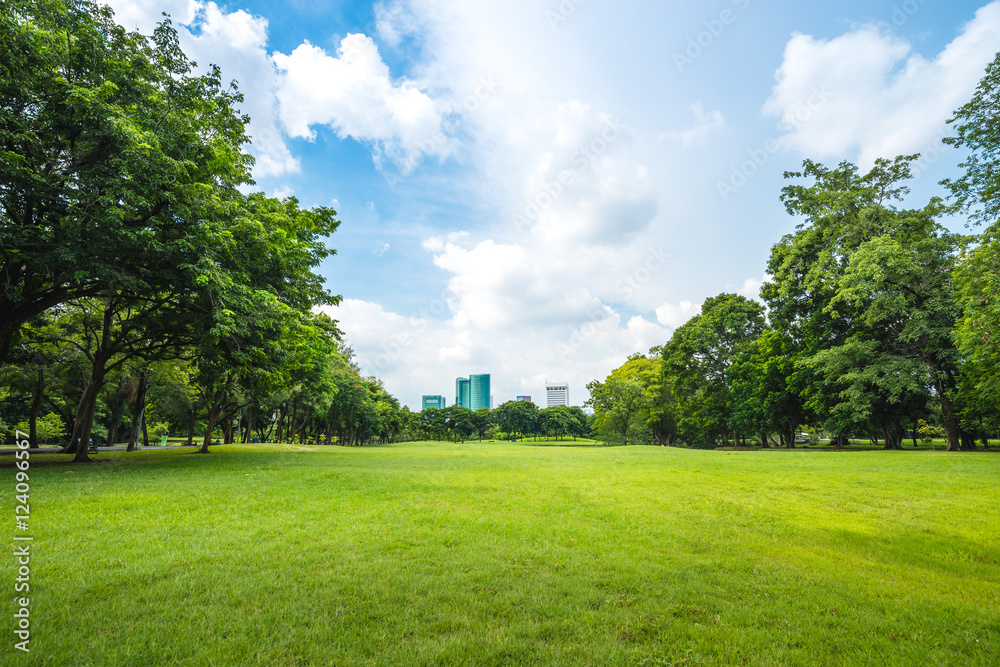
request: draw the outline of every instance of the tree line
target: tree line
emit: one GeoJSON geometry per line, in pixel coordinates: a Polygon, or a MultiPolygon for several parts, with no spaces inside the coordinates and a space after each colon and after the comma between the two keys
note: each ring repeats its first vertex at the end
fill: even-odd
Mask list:
{"type": "Polygon", "coordinates": [[[362,442],[391,437],[401,428],[398,403],[375,378],[361,378],[336,323],[316,308],[339,303],[315,271],[321,261],[334,253],[324,242],[340,225],[332,208],[302,208],[295,198],[280,199],[252,192],[246,117],[236,111],[243,99],[235,83],[225,83],[217,66],[200,75],[181,50],[176,32],[167,18],[148,37],[116,25],[111,10],[87,0],[0,0],[0,276],[0,419],[3,432],[23,426],[33,444],[47,438],[65,441],[78,460],[86,460],[89,443],[110,444],[125,436],[130,447],[153,432],[185,430],[189,444],[198,430],[205,452],[217,433],[224,441],[263,439],[362,442]]]}
{"type": "Polygon", "coordinates": [[[800,172],[787,172],[781,199],[788,213],[802,222],[772,247],[759,302],[734,294],[722,294],[705,300],[700,314],[675,330],[667,343],[631,357],[604,380],[588,384],[598,430],[617,441],[704,446],[726,443],[793,447],[802,428],[829,433],[835,447],[861,436],[890,449],[902,449],[905,439],[943,433],[949,450],[971,450],[1000,434],[1000,126],[1000,53],[987,68],[972,100],[955,112],[950,122],[956,134],[943,141],[967,152],[959,179],[941,181],[948,198],[934,197],[920,209],[901,208],[918,154],[879,160],[867,174],[845,161],[832,168],[806,159],[800,172]],[[960,234],[948,230],[939,220],[948,215],[965,215],[970,225],[986,227],[980,233],[960,234]]]}

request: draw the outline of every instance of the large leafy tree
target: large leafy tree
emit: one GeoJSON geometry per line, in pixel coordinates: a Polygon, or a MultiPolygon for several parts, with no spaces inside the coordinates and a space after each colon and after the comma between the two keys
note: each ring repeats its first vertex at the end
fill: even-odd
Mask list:
{"type": "Polygon", "coordinates": [[[628,446],[630,436],[635,440],[637,427],[644,426],[643,414],[645,385],[639,374],[649,366],[649,360],[639,354],[632,357],[622,366],[614,370],[603,382],[593,381],[586,385],[591,397],[585,402],[595,410],[595,428],[628,446]]]}
{"type": "Polygon", "coordinates": [[[769,434],[777,433],[781,444],[789,448],[794,447],[795,435],[799,427],[806,421],[808,414],[804,400],[799,390],[804,370],[796,367],[797,351],[794,342],[786,335],[770,330],[764,332],[743,349],[732,370],[732,410],[731,423],[744,433],[759,433],[763,445],[769,444],[769,434]]]}
{"type": "MultiPolygon", "coordinates": [[[[932,386],[940,408],[950,450],[962,449],[955,405],[958,390],[959,354],[954,344],[953,331],[959,311],[952,279],[952,271],[960,238],[942,229],[931,217],[938,207],[933,203],[926,209],[900,218],[896,228],[863,244],[852,256],[846,272],[839,280],[837,295],[829,307],[836,309],[843,303],[857,309],[861,326],[847,343],[856,348],[865,348],[866,362],[853,359],[851,374],[864,376],[878,394],[894,405],[921,402],[927,387],[932,386]]],[[[898,446],[898,435],[885,430],[887,444],[898,446]]],[[[825,352],[828,357],[836,353],[837,347],[825,352]]]]}
{"type": "Polygon", "coordinates": [[[944,138],[944,143],[968,150],[967,158],[959,165],[966,172],[958,179],[947,179],[942,182],[951,192],[953,199],[953,210],[968,213],[972,221],[994,225],[1000,218],[1000,52],[993,60],[987,67],[985,76],[979,82],[973,99],[956,111],[949,123],[955,126],[956,136],[944,138]]]}
{"type": "MultiPolygon", "coordinates": [[[[832,169],[807,160],[801,172],[786,172],[786,178],[809,179],[813,182],[783,187],[782,199],[789,213],[804,220],[793,234],[787,235],[773,247],[767,270],[774,278],[761,289],[774,329],[794,342],[801,389],[806,406],[824,419],[827,427],[842,437],[856,431],[887,432],[894,443],[899,441],[901,419],[907,416],[913,403],[926,391],[911,371],[918,367],[908,363],[907,377],[895,376],[891,392],[884,383],[903,369],[883,354],[899,341],[870,310],[875,294],[863,295],[859,262],[853,288],[844,282],[856,253],[875,239],[925,226],[941,207],[934,200],[922,211],[899,210],[893,205],[909,192],[904,182],[911,177],[911,163],[919,156],[907,155],[890,160],[878,159],[872,169],[862,175],[855,165],[845,162],[832,169]],[[849,299],[843,289],[854,289],[849,299]]],[[[871,268],[874,260],[863,262],[871,268]]]]}
{"type": "Polygon", "coordinates": [[[514,400],[505,402],[493,410],[493,414],[500,430],[512,434],[519,433],[523,435],[535,433],[539,423],[539,409],[534,403],[514,400]]]}
{"type": "Polygon", "coordinates": [[[951,191],[953,210],[968,213],[971,221],[987,226],[973,245],[962,257],[955,270],[955,282],[963,312],[956,329],[958,346],[968,359],[964,375],[966,385],[963,390],[967,410],[980,415],[994,412],[1000,400],[1000,304],[1000,52],[988,66],[972,100],[956,111],[950,122],[955,126],[956,136],[947,138],[944,142],[969,151],[962,165],[966,172],[959,178],[942,182],[951,191]]]}
{"type": "Polygon", "coordinates": [[[688,440],[711,441],[722,434],[731,433],[734,444],[738,444],[741,433],[734,425],[733,416],[732,389],[735,378],[736,363],[745,349],[763,332],[765,325],[763,309],[759,303],[735,294],[722,294],[706,300],[702,307],[702,313],[677,329],[671,339],[663,348],[664,370],[678,403],[678,426],[686,435],[688,440]]]}
{"type": "Polygon", "coordinates": [[[0,0],[0,278],[0,362],[4,361],[22,324],[56,304],[105,292],[153,292],[205,248],[204,221],[218,217],[217,209],[229,207],[236,188],[249,182],[250,157],[241,151],[247,119],[233,109],[242,98],[233,86],[224,84],[217,67],[202,75],[194,74],[168,21],[159,25],[151,39],[116,26],[111,11],[88,0],[0,0]]]}

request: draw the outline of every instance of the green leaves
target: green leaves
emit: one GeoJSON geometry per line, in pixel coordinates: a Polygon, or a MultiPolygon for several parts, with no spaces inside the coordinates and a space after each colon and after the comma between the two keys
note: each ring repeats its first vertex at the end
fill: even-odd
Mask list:
{"type": "Polygon", "coordinates": [[[941,183],[950,190],[953,201],[952,212],[968,212],[970,220],[976,223],[994,224],[1000,219],[1000,119],[1000,52],[986,68],[986,74],[979,83],[973,99],[955,112],[954,117],[947,122],[955,125],[957,136],[945,138],[944,143],[968,150],[968,156],[960,165],[966,172],[958,179],[946,179],[941,183]]]}

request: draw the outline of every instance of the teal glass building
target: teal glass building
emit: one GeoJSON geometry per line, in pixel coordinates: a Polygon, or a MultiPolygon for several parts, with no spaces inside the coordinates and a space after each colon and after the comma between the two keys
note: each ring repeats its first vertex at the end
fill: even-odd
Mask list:
{"type": "Polygon", "coordinates": [[[471,406],[470,379],[464,378],[456,378],[456,392],[455,405],[463,407],[470,408],[471,406]]]}
{"type": "Polygon", "coordinates": [[[479,375],[470,375],[469,381],[470,385],[470,403],[469,407],[474,411],[483,408],[491,408],[490,378],[490,374],[481,374],[479,375]]]}
{"type": "Polygon", "coordinates": [[[432,407],[439,409],[444,409],[446,406],[446,398],[440,395],[422,395],[422,410],[432,407]]]}
{"type": "Polygon", "coordinates": [[[491,408],[491,387],[489,374],[472,375],[468,378],[456,378],[456,400],[454,404],[474,410],[485,408],[491,408]]]}

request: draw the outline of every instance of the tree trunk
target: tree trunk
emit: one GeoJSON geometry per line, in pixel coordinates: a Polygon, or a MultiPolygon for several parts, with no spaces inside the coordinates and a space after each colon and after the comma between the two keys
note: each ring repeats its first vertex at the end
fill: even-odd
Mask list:
{"type": "Polygon", "coordinates": [[[243,443],[245,444],[250,442],[252,438],[252,427],[253,423],[254,407],[252,403],[248,408],[247,417],[247,423],[246,428],[243,435],[243,443]]]}
{"type": "Polygon", "coordinates": [[[148,448],[149,446],[148,432],[147,421],[145,418],[145,405],[143,411],[141,415],[142,433],[143,439],[143,446],[148,448]]]}
{"type": "Polygon", "coordinates": [[[277,429],[275,441],[280,443],[283,439],[284,424],[285,416],[287,412],[287,403],[283,403],[279,410],[279,416],[276,429],[277,429]]]}
{"type": "Polygon", "coordinates": [[[144,415],[148,385],[148,378],[145,368],[140,373],[138,386],[136,390],[133,412],[127,451],[131,452],[135,450],[139,435],[144,427],[144,415]]]}
{"type": "Polygon", "coordinates": [[[112,410],[111,421],[108,435],[107,446],[113,446],[116,439],[118,426],[125,408],[125,401],[122,397],[119,401],[120,395],[116,394],[116,402],[112,410]]]}
{"type": "Polygon", "coordinates": [[[960,440],[963,451],[976,451],[975,437],[970,433],[961,429],[960,430],[960,440]]]}
{"type": "Polygon", "coordinates": [[[211,438],[221,412],[222,408],[220,392],[216,392],[215,396],[211,401],[209,406],[208,417],[205,434],[202,446],[198,453],[209,453],[209,446],[211,443],[211,438]]]}
{"type": "Polygon", "coordinates": [[[29,410],[29,440],[30,446],[38,447],[39,443],[37,437],[37,418],[44,391],[44,367],[40,365],[38,371],[32,403],[29,410]]]}
{"type": "Polygon", "coordinates": [[[942,420],[946,431],[947,443],[946,451],[961,451],[961,442],[959,438],[958,425],[951,402],[945,391],[944,381],[938,379],[937,386],[938,395],[942,413],[942,420]]]}
{"type": "Polygon", "coordinates": [[[187,446],[193,446],[194,431],[195,431],[197,411],[193,405],[190,411],[188,430],[187,437],[187,446]]]}
{"type": "Polygon", "coordinates": [[[74,433],[78,433],[77,445],[74,462],[86,462],[90,461],[88,454],[94,416],[98,397],[104,383],[105,361],[102,357],[96,357],[90,381],[86,385],[77,408],[76,421],[74,428],[74,433]]]}

